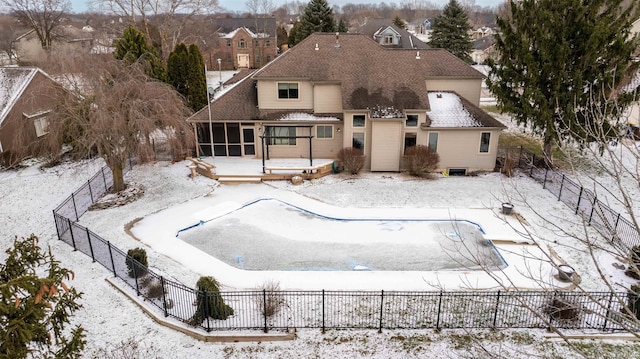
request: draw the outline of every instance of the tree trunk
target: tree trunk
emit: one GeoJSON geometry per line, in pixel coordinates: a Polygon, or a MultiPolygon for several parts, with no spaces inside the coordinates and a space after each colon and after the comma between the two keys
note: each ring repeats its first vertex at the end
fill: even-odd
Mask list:
{"type": "Polygon", "coordinates": [[[112,170],[113,182],[113,192],[119,192],[125,189],[126,188],[124,180],[124,176],[123,165],[118,165],[120,166],[110,166],[111,172],[112,170]]]}
{"type": "Polygon", "coordinates": [[[547,166],[551,167],[553,160],[552,145],[553,147],[553,138],[549,135],[547,130],[544,136],[543,150],[543,154],[545,162],[547,166]]]}

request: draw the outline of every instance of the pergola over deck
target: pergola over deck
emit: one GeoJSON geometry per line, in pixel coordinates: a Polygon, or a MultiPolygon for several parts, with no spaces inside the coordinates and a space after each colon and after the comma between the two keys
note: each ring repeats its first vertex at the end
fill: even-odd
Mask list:
{"type": "Polygon", "coordinates": [[[301,125],[285,126],[288,127],[301,128],[307,128],[309,131],[309,135],[283,136],[272,136],[270,133],[270,128],[277,127],[283,127],[281,126],[266,125],[265,127],[264,134],[259,136],[261,140],[262,148],[262,165],[263,173],[265,173],[265,161],[270,159],[269,149],[270,143],[272,139],[294,139],[303,138],[309,140],[309,159],[310,163],[309,166],[312,167],[313,166],[312,143],[313,135],[311,135],[312,131],[313,125],[301,125]],[[266,145],[264,144],[266,139],[266,145]]]}

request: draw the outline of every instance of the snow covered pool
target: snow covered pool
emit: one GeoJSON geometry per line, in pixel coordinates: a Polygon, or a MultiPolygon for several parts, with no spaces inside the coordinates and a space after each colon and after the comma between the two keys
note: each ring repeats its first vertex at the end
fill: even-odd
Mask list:
{"type": "Polygon", "coordinates": [[[238,269],[261,271],[410,271],[469,270],[480,269],[480,264],[491,271],[507,265],[492,243],[484,238],[482,228],[477,224],[464,220],[357,218],[356,214],[347,219],[321,215],[276,199],[258,199],[232,211],[178,231],[177,238],[238,269]]]}

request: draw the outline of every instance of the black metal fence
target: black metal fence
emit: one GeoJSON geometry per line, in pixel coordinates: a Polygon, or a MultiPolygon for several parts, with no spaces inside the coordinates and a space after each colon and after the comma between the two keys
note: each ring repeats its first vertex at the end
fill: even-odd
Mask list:
{"type": "Polygon", "coordinates": [[[640,245],[640,234],[634,223],[617,212],[601,201],[593,191],[582,186],[569,178],[561,172],[550,169],[546,166],[535,166],[539,163],[543,163],[542,158],[521,147],[516,150],[519,151],[518,167],[538,182],[542,183],[543,187],[555,195],[557,199],[561,201],[574,210],[576,215],[580,215],[589,225],[594,226],[610,240],[612,244],[624,251],[628,251],[634,246],[640,245]]]}
{"type": "Polygon", "coordinates": [[[629,311],[627,293],[601,292],[529,291],[394,292],[380,291],[226,291],[218,293],[202,292],[175,281],[169,280],[150,270],[142,274],[128,267],[127,262],[142,266],[124,252],[76,222],[100,196],[107,192],[113,182],[110,171],[104,167],[84,185],[53,211],[58,237],[106,268],[166,317],[170,317],[206,330],[257,329],[267,331],[274,329],[301,328],[337,329],[344,328],[397,329],[490,328],[547,328],[552,325],[562,328],[609,330],[635,330],[634,302],[629,311]],[[234,311],[233,315],[224,320],[205,319],[194,322],[198,300],[219,294],[234,311]]]}

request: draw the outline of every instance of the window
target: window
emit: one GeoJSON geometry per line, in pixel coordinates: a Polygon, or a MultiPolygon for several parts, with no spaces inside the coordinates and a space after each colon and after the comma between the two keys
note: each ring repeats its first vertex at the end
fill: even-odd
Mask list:
{"type": "Polygon", "coordinates": [[[246,41],[244,39],[240,39],[238,42],[238,47],[241,48],[246,48],[246,41]]]}
{"type": "Polygon", "coordinates": [[[256,55],[255,59],[256,63],[256,64],[260,64],[261,59],[260,56],[261,55],[256,55]]]}
{"type": "Polygon", "coordinates": [[[352,147],[360,150],[364,155],[365,151],[365,133],[363,132],[354,132],[352,138],[352,147]]]}
{"type": "Polygon", "coordinates": [[[296,145],[296,127],[268,127],[269,131],[268,135],[272,137],[277,137],[275,138],[269,138],[269,145],[296,145]]]}
{"type": "Polygon", "coordinates": [[[266,57],[266,62],[270,62],[271,61],[271,57],[272,56],[268,55],[266,57]]]}
{"type": "Polygon", "coordinates": [[[481,132],[480,149],[480,153],[488,153],[489,151],[490,137],[490,133],[488,132],[483,132],[482,134],[481,132]]]}
{"type": "Polygon", "coordinates": [[[417,142],[417,134],[415,133],[405,133],[404,144],[404,148],[405,150],[410,147],[415,146],[416,146],[417,142]]]}
{"type": "Polygon", "coordinates": [[[353,127],[365,127],[365,115],[354,115],[353,118],[353,127]]]}
{"type": "Polygon", "coordinates": [[[436,132],[430,132],[428,135],[428,147],[434,151],[437,152],[438,140],[438,133],[436,132]]]}
{"type": "Polygon", "coordinates": [[[253,40],[254,47],[257,48],[258,46],[258,41],[257,40],[253,40]]]}
{"type": "Polygon", "coordinates": [[[43,136],[49,132],[49,122],[47,118],[48,117],[41,117],[34,120],[34,123],[37,137],[39,137],[43,136]]]}
{"type": "Polygon", "coordinates": [[[230,39],[228,39],[226,40],[227,44],[228,47],[232,46],[232,40],[230,39]]]}
{"type": "Polygon", "coordinates": [[[298,93],[298,84],[296,83],[278,83],[278,98],[281,99],[297,99],[299,94],[298,93]]]}
{"type": "Polygon", "coordinates": [[[270,41],[268,38],[265,43],[265,46],[268,47],[270,46],[270,41]]]}
{"type": "Polygon", "coordinates": [[[333,126],[329,125],[317,125],[316,128],[316,138],[321,139],[332,139],[333,137],[333,126]]]}
{"type": "Polygon", "coordinates": [[[383,42],[383,43],[387,45],[394,44],[394,36],[389,34],[390,35],[385,35],[383,42]]]}
{"type": "Polygon", "coordinates": [[[406,126],[407,127],[417,127],[418,125],[418,115],[407,115],[406,126]]]}

